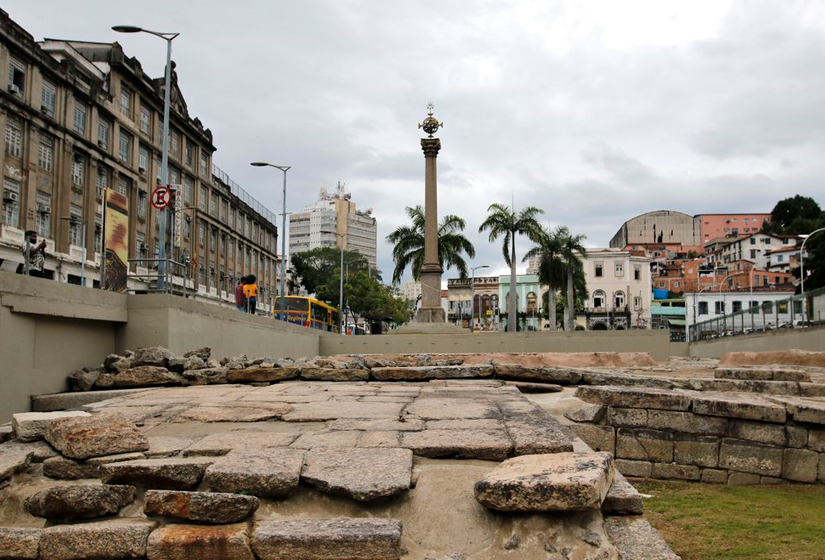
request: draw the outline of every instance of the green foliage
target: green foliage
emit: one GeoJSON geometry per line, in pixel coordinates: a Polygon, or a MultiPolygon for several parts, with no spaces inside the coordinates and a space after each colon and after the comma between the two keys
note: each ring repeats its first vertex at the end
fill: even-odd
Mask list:
{"type": "MultiPolygon", "coordinates": [[[[301,286],[310,294],[315,294],[323,301],[327,301],[329,297],[325,287],[331,275],[336,274],[340,266],[341,253],[339,248],[331,247],[322,247],[291,255],[290,284],[290,290],[295,291],[301,286]]],[[[368,270],[368,264],[365,258],[357,252],[344,250],[344,264],[345,270],[368,270]]],[[[337,295],[337,286],[334,291],[337,295]]],[[[337,306],[337,297],[334,302],[337,306]]]]}
{"type": "MultiPolygon", "coordinates": [[[[393,283],[398,283],[407,268],[411,266],[413,278],[419,280],[422,267],[424,263],[425,233],[425,216],[423,206],[405,208],[412,223],[410,226],[401,226],[386,237],[387,241],[394,245],[393,252],[393,258],[395,265],[393,273],[393,283]]],[[[443,217],[438,229],[438,242],[439,262],[442,268],[456,268],[461,278],[466,278],[468,269],[463,254],[472,259],[475,255],[474,246],[462,233],[466,226],[465,220],[452,214],[443,217]]]]}
{"type": "Polygon", "coordinates": [[[566,288],[567,296],[565,308],[565,330],[571,331],[574,327],[576,296],[577,289],[582,294],[586,294],[586,286],[583,286],[584,282],[583,263],[581,259],[585,257],[587,253],[583,243],[587,236],[582,235],[573,235],[566,226],[557,230],[561,241],[561,254],[566,266],[567,273],[566,288]],[[580,273],[582,280],[577,280],[580,273]]]}
{"type": "MultiPolygon", "coordinates": [[[[355,270],[345,274],[344,281],[344,306],[356,320],[363,318],[369,321],[387,321],[398,324],[408,322],[412,316],[412,310],[408,302],[399,296],[398,292],[393,287],[384,285],[376,273],[371,274],[364,270],[355,270]]],[[[336,271],[329,278],[327,282],[318,288],[318,298],[337,307],[339,302],[340,277],[336,271]]]]}
{"type": "Polygon", "coordinates": [[[825,486],[805,485],[751,486],[747,487],[690,483],[645,481],[633,483],[639,491],[654,496],[645,502],[646,516],[676,552],[686,560],[727,560],[807,559],[822,558],[825,547],[825,486]]]}
{"type": "Polygon", "coordinates": [[[816,225],[823,218],[823,212],[818,203],[812,198],[799,195],[781,200],[775,206],[771,212],[771,218],[770,225],[766,227],[772,234],[802,234],[809,233],[814,230],[816,225]]]}

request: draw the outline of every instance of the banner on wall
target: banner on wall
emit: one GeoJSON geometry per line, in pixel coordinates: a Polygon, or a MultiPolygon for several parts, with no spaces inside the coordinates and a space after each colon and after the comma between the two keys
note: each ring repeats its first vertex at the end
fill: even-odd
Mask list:
{"type": "Polygon", "coordinates": [[[105,247],[104,253],[105,263],[104,289],[122,293],[127,291],[129,241],[128,200],[126,196],[108,188],[105,193],[104,233],[105,247]]]}

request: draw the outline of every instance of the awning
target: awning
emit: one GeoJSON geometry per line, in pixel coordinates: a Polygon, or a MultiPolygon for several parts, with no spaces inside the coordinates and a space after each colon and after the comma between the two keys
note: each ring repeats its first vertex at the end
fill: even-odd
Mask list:
{"type": "Polygon", "coordinates": [[[686,320],[682,319],[668,319],[668,322],[670,326],[675,327],[684,327],[686,324],[686,320]]]}

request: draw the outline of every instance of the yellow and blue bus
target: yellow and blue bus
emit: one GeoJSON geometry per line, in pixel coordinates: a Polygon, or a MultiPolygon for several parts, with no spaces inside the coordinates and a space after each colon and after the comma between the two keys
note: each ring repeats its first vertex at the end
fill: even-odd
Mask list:
{"type": "MultiPolygon", "coordinates": [[[[338,332],[339,324],[339,314],[338,309],[313,298],[304,296],[286,296],[285,309],[288,322],[309,328],[313,328],[330,332],[338,332]]],[[[282,320],[280,303],[277,299],[274,303],[274,311],[276,320],[282,320]]]]}

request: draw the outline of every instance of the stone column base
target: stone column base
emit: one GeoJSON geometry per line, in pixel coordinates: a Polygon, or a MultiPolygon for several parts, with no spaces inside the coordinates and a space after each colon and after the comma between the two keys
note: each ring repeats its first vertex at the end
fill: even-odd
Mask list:
{"type": "Polygon", "coordinates": [[[446,323],[446,317],[444,309],[440,307],[434,308],[425,308],[421,307],[416,313],[415,321],[418,323],[446,323]]]}

